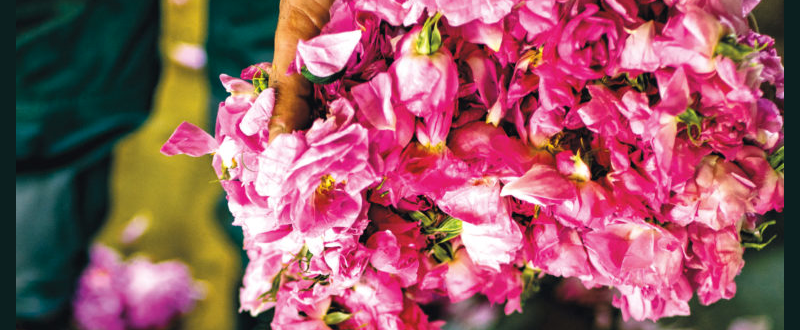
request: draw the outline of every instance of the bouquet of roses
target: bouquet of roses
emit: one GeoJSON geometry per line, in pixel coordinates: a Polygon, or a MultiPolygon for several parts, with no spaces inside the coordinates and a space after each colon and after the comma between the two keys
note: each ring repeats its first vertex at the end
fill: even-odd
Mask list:
{"type": "Polygon", "coordinates": [[[213,163],[237,226],[241,226],[250,262],[240,291],[241,309],[254,315],[275,307],[274,328],[439,328],[442,321],[430,321],[419,306],[444,298],[456,303],[478,293],[505,307],[506,315],[519,310],[544,275],[578,279],[586,287],[614,287],[613,302],[627,321],[690,314],[688,302],[695,292],[703,305],[733,297],[745,247],[763,247],[762,233],[767,224],[760,215],[783,207],[783,69],[772,39],[751,30],[747,15],[759,1],[671,0],[536,0],[522,1],[344,0],[333,3],[329,21],[318,37],[300,42],[290,72],[275,72],[268,62],[245,67],[239,78],[221,75],[222,83],[232,95],[220,104],[214,138],[189,122],[180,125],[161,150],[164,154],[213,155],[213,163]],[[300,73],[314,84],[313,125],[307,129],[270,137],[268,128],[276,96],[267,77],[300,73]]]}

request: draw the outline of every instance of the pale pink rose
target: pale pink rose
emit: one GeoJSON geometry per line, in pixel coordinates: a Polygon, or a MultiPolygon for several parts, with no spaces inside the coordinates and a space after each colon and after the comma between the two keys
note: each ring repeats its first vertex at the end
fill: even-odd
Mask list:
{"type": "Polygon", "coordinates": [[[414,115],[426,119],[430,118],[435,115],[449,111],[454,105],[458,84],[458,75],[452,55],[446,47],[441,47],[435,53],[428,55],[418,53],[415,45],[422,29],[422,25],[419,25],[404,35],[398,46],[395,60],[389,68],[389,73],[393,79],[393,97],[396,103],[396,107],[402,107],[414,115]]]}
{"type": "Polygon", "coordinates": [[[409,248],[398,244],[398,239],[390,230],[378,232],[372,235],[367,242],[366,246],[371,250],[370,263],[378,270],[389,274],[393,274],[399,278],[404,288],[417,283],[417,273],[419,264],[418,253],[415,249],[409,248]]]}
{"type": "Polygon", "coordinates": [[[732,299],[736,292],[736,284],[734,280],[744,265],[743,254],[745,249],[741,246],[738,232],[734,226],[725,227],[718,231],[713,230],[698,224],[688,225],[689,237],[692,243],[686,265],[689,270],[687,276],[692,286],[696,291],[701,304],[708,305],[722,299],[732,299]]]}
{"type": "Polygon", "coordinates": [[[711,155],[704,157],[698,166],[694,178],[689,180],[671,199],[666,214],[671,221],[684,226],[694,222],[701,223],[712,229],[717,230],[737,224],[745,213],[754,211],[752,202],[756,186],[745,172],[734,163],[726,161],[720,157],[711,155]]]}
{"type": "Polygon", "coordinates": [[[540,214],[531,228],[526,231],[526,239],[529,245],[528,257],[534,266],[543,270],[548,274],[555,276],[570,277],[587,277],[592,275],[591,266],[580,233],[575,229],[564,226],[544,214],[540,214]]]}
{"type": "Polygon", "coordinates": [[[656,287],[669,287],[679,280],[683,268],[684,248],[680,240],[667,230],[644,222],[628,222],[612,224],[600,230],[591,231],[583,234],[582,236],[590,261],[599,274],[611,285],[649,286],[656,287]]]}
{"type": "Polygon", "coordinates": [[[661,64],[665,66],[672,66],[677,67],[686,66],[696,73],[709,73],[715,70],[714,50],[723,32],[723,27],[716,17],[704,10],[695,6],[686,6],[683,12],[670,18],[662,32],[663,37],[656,38],[655,45],[656,54],[659,54],[661,64]]]}

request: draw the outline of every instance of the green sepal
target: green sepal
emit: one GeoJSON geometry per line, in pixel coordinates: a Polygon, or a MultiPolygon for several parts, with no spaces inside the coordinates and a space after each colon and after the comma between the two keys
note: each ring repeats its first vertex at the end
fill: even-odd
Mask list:
{"type": "Polygon", "coordinates": [[[435,244],[440,244],[448,241],[460,235],[462,231],[462,221],[445,214],[443,221],[438,221],[441,217],[432,210],[429,210],[424,213],[417,211],[409,213],[410,217],[415,220],[421,222],[421,233],[425,235],[434,235],[433,240],[435,244]]]}
{"type": "Polygon", "coordinates": [[[283,274],[286,268],[282,268],[275,276],[272,281],[271,289],[263,294],[259,297],[262,301],[269,302],[273,302],[277,301],[277,294],[280,288],[283,274]]]}
{"type": "Polygon", "coordinates": [[[678,121],[681,122],[688,124],[686,125],[692,124],[696,124],[698,125],[702,123],[702,118],[695,110],[691,108],[687,108],[687,110],[677,116],[678,121]]]}
{"type": "Polygon", "coordinates": [[[220,182],[221,181],[226,180],[230,180],[231,178],[229,168],[223,165],[222,168],[222,173],[219,177],[220,182]]]}
{"type": "Polygon", "coordinates": [[[759,225],[756,229],[760,236],[770,225],[772,225],[776,224],[776,220],[771,220],[769,221],[763,222],[763,223],[759,225]]]}
{"type": "Polygon", "coordinates": [[[301,279],[306,280],[317,282],[323,282],[327,281],[330,275],[323,274],[319,274],[312,277],[308,277],[303,275],[301,275],[301,279]]]}
{"type": "Polygon", "coordinates": [[[687,124],[687,134],[690,140],[696,145],[698,145],[698,142],[692,132],[692,128],[696,128],[698,138],[702,132],[702,125],[703,117],[699,114],[692,108],[687,108],[687,110],[677,116],[677,121],[687,124]]]}
{"type": "Polygon", "coordinates": [[[269,76],[265,70],[259,67],[257,67],[258,71],[261,75],[254,75],[252,79],[252,83],[255,89],[255,93],[257,94],[264,90],[268,88],[268,82],[269,76]]]}
{"type": "Polygon", "coordinates": [[[450,233],[460,233],[462,229],[462,221],[458,219],[448,216],[444,222],[438,227],[433,230],[437,232],[450,233]]]}
{"type": "Polygon", "coordinates": [[[536,293],[540,291],[541,288],[540,277],[541,270],[534,268],[530,267],[526,265],[522,272],[523,293],[520,296],[520,303],[522,304],[536,293]]]}
{"type": "MultiPolygon", "coordinates": [[[[437,18],[432,28],[430,36],[430,46],[431,54],[434,53],[440,49],[442,44],[442,38],[440,32],[438,28],[438,18],[437,18]]],[[[436,13],[440,16],[442,14],[436,13]]]]}
{"type": "Polygon", "coordinates": [[[641,83],[640,78],[641,75],[637,75],[636,77],[632,79],[629,74],[630,73],[625,73],[625,80],[633,87],[640,92],[644,92],[646,90],[645,86],[641,83]]]}
{"type": "Polygon", "coordinates": [[[762,243],[748,242],[742,243],[742,246],[746,248],[753,248],[759,251],[765,247],[773,241],[777,236],[778,235],[774,235],[766,242],[762,243]]]}
{"type": "Polygon", "coordinates": [[[459,230],[458,232],[454,232],[448,233],[443,237],[436,240],[436,243],[439,244],[446,242],[454,238],[459,236],[461,232],[459,230]]]}
{"type": "Polygon", "coordinates": [[[306,66],[301,67],[301,73],[306,79],[315,84],[324,85],[332,83],[338,80],[344,75],[345,69],[343,69],[329,76],[325,77],[319,77],[309,72],[306,66]]]}
{"type": "Polygon", "coordinates": [[[453,260],[454,254],[452,250],[452,246],[447,242],[439,244],[434,244],[432,249],[435,259],[441,263],[446,262],[453,260]]]}
{"type": "Polygon", "coordinates": [[[429,17],[425,22],[418,36],[415,44],[417,53],[424,55],[429,55],[435,53],[442,46],[442,40],[440,32],[438,29],[438,22],[442,15],[441,13],[436,13],[433,17],[429,17]]]}
{"type": "Polygon", "coordinates": [[[714,55],[722,55],[729,58],[738,63],[743,61],[747,56],[755,51],[754,49],[744,44],[738,43],[736,39],[735,35],[728,35],[721,38],[721,39],[717,44],[714,50],[714,55]]]}
{"type": "Polygon", "coordinates": [[[327,314],[323,317],[323,321],[324,321],[326,325],[336,325],[345,321],[346,321],[352,317],[352,314],[340,312],[333,312],[327,314]]]}
{"type": "Polygon", "coordinates": [[[304,244],[300,251],[295,255],[295,259],[297,262],[298,266],[303,272],[308,271],[313,254],[309,251],[308,247],[304,244]]]}
{"type": "Polygon", "coordinates": [[[753,232],[746,231],[744,232],[752,235],[751,239],[743,236],[743,242],[740,244],[745,248],[753,248],[760,251],[762,249],[772,242],[778,235],[774,235],[769,239],[765,242],[763,242],[763,235],[765,230],[770,226],[776,224],[776,220],[772,220],[761,223],[753,232]]]}
{"type": "Polygon", "coordinates": [[[433,223],[438,219],[438,217],[436,213],[433,209],[430,209],[425,212],[425,213],[429,219],[433,220],[432,221],[429,225],[429,226],[434,224],[433,223]]]}
{"type": "Polygon", "coordinates": [[[434,221],[429,217],[425,213],[417,211],[414,211],[407,214],[413,219],[413,220],[421,222],[423,228],[428,227],[432,225],[434,221]]]}
{"type": "Polygon", "coordinates": [[[646,92],[651,85],[652,78],[653,79],[651,75],[647,73],[643,73],[631,78],[629,73],[625,73],[624,76],[626,82],[640,92],[646,92]]]}

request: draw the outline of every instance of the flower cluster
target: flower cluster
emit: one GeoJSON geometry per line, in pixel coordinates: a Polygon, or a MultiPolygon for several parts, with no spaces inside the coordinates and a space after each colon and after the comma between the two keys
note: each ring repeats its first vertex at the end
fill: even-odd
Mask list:
{"type": "Polygon", "coordinates": [[[93,330],[98,329],[111,330],[164,328],[172,323],[179,315],[187,313],[193,309],[196,301],[204,296],[202,285],[193,281],[187,266],[177,261],[167,261],[155,264],[143,257],[137,257],[123,262],[118,252],[104,245],[96,244],[91,248],[90,265],[82,272],[73,304],[75,321],[80,329],[93,330]]]}
{"type": "Polygon", "coordinates": [[[745,246],[760,246],[763,228],[757,215],[783,208],[783,109],[783,68],[770,38],[750,30],[746,16],[758,1],[628,0],[443,1],[345,0],[333,3],[330,21],[316,38],[299,42],[290,72],[273,72],[269,62],[249,66],[237,79],[223,74],[220,79],[232,96],[220,104],[214,138],[188,122],[181,124],[163,147],[163,154],[211,155],[250,260],[240,293],[241,309],[254,315],[275,307],[274,329],[439,328],[442,321],[430,321],[420,306],[440,298],[458,302],[478,293],[505,307],[506,314],[518,311],[544,274],[579,279],[586,288],[615,287],[613,303],[628,318],[639,320],[690,314],[688,300],[696,293],[703,305],[733,297],[745,246]],[[276,94],[266,83],[268,75],[300,73],[314,83],[314,123],[309,129],[271,137],[267,133],[276,94]]]}

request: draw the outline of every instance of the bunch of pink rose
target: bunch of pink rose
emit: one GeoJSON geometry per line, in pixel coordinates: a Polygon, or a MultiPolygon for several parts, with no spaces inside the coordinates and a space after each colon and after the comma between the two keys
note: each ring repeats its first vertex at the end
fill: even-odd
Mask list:
{"type": "Polygon", "coordinates": [[[429,321],[420,306],[441,298],[455,303],[480,293],[493,303],[504,304],[507,315],[518,310],[543,275],[578,278],[585,287],[611,286],[617,291],[612,301],[626,319],[653,319],[690,313],[688,302],[695,292],[703,305],[734,297],[745,246],[763,247],[761,214],[783,208],[783,110],[783,69],[772,39],[751,30],[746,16],[759,1],[673,0],[538,0],[520,1],[347,0],[335,2],[320,36],[299,43],[291,72],[272,72],[269,62],[244,68],[240,77],[220,76],[231,95],[220,105],[214,138],[188,122],[180,125],[162,149],[163,154],[213,155],[213,162],[250,259],[240,292],[241,308],[255,315],[275,307],[275,329],[439,328],[442,321],[429,321]],[[269,74],[301,74],[314,83],[314,120],[310,128],[269,138],[268,129],[276,94],[266,82],[269,74]]]}
{"type": "Polygon", "coordinates": [[[92,330],[163,329],[174,322],[181,315],[193,310],[196,301],[203,297],[204,288],[192,279],[189,269],[186,265],[178,261],[168,261],[153,263],[145,257],[137,257],[123,262],[119,253],[111,248],[101,244],[94,244],[90,254],[90,263],[81,275],[73,304],[75,320],[79,329],[92,330]]]}

